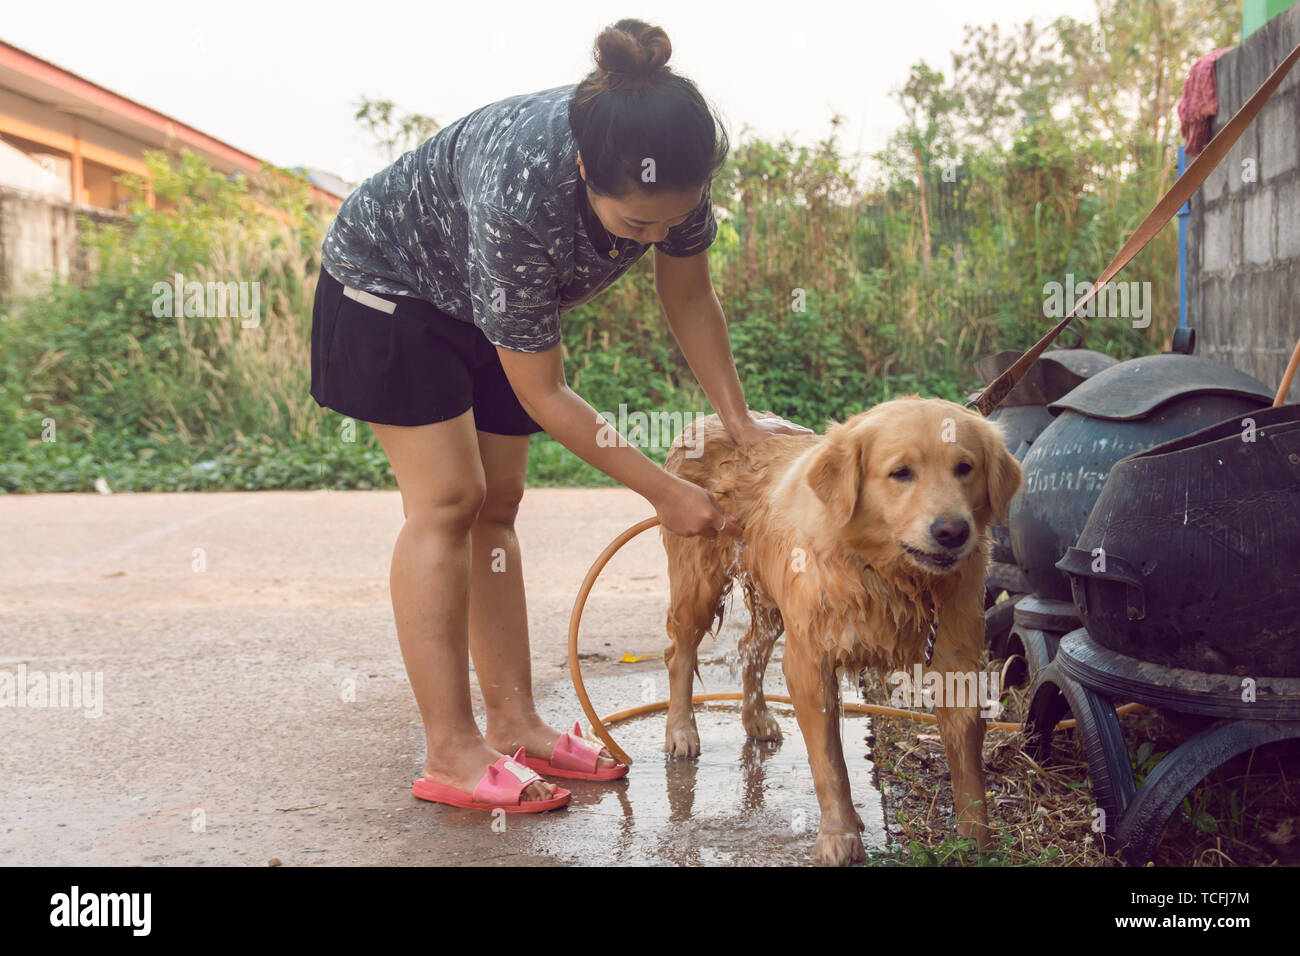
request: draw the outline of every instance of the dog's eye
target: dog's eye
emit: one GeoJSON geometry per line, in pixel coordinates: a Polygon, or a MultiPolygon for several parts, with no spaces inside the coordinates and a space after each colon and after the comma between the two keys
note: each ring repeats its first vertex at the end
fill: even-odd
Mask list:
{"type": "Polygon", "coordinates": [[[971,473],[972,469],[972,465],[968,462],[963,461],[957,464],[954,470],[956,476],[963,477],[971,473]]]}
{"type": "Polygon", "coordinates": [[[912,471],[908,466],[903,466],[890,473],[889,477],[899,481],[910,481],[914,476],[912,471]]]}

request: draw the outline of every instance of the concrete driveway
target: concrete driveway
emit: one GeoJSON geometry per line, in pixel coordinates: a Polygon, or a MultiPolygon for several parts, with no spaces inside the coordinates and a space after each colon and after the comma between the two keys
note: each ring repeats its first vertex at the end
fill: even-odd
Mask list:
{"type": "MultiPolygon", "coordinates": [[[[617,785],[574,785],[570,809],[536,817],[511,817],[504,833],[485,816],[419,802],[408,791],[423,762],[424,738],[398,647],[387,586],[391,548],[403,520],[397,492],[315,492],[0,496],[0,774],[0,864],[425,864],[806,862],[816,824],[816,806],[797,729],[787,712],[785,745],[747,746],[733,714],[702,717],[707,759],[687,772],[660,753],[662,714],[628,728],[635,765],[629,780],[617,785]],[[772,839],[755,842],[755,825],[772,839]]],[[[598,553],[617,533],[654,511],[627,489],[531,489],[518,519],[529,608],[535,679],[543,716],[564,727],[581,717],[566,664],[568,617],[579,582],[598,553]]],[[[662,654],[668,583],[657,529],[626,545],[600,578],[583,621],[584,676],[602,714],[668,695],[660,659],[620,665],[620,656],[662,654]]],[[[720,640],[703,646],[705,691],[734,689],[730,650],[745,621],[740,601],[720,640]]],[[[768,673],[773,690],[780,691],[779,664],[768,673]]],[[[875,794],[860,784],[870,818],[875,794]]]]}

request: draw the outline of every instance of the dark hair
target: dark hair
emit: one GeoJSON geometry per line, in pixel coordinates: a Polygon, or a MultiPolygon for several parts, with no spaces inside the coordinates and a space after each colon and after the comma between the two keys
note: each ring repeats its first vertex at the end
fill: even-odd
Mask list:
{"type": "Polygon", "coordinates": [[[599,33],[594,48],[595,69],[578,85],[569,104],[569,123],[583,160],[587,183],[597,194],[621,196],[633,187],[649,192],[698,188],[709,182],[725,162],[730,147],[722,123],[691,80],[674,73],[666,64],[672,52],[666,31],[635,19],[623,19],[599,33]],[[654,159],[654,178],[649,182],[642,176],[646,159],[654,159]]]}

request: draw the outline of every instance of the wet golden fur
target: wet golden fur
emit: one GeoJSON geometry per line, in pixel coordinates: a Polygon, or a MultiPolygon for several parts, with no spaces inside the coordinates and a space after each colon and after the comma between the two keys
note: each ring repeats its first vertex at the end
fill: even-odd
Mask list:
{"type": "MultiPolygon", "coordinates": [[[[808,751],[822,818],[814,852],[820,863],[844,863],[862,859],[861,822],[854,810],[839,735],[839,668],[910,669],[923,661],[933,602],[941,611],[931,670],[944,674],[978,672],[984,634],[985,528],[995,520],[1004,521],[1006,508],[1021,482],[1021,472],[995,424],[953,402],[910,397],[887,402],[827,429],[826,435],[778,435],[749,446],[735,446],[716,415],[689,424],[668,455],[666,469],[715,493],[723,508],[743,521],[744,542],[661,533],[668,556],[671,595],[666,627],[672,644],[664,654],[672,686],[665,749],[679,756],[697,757],[701,749],[690,702],[698,642],[722,617],[724,600],[734,581],[740,581],[754,623],[739,644],[745,695],[741,716],[748,734],[762,740],[782,736],[763,699],[762,680],[776,638],[786,632],[783,671],[808,751]],[[932,534],[937,518],[967,522],[969,538],[957,548],[944,548],[932,534]]],[[[935,708],[952,775],[959,833],[990,846],[982,778],[983,720],[974,706],[935,708]]]]}

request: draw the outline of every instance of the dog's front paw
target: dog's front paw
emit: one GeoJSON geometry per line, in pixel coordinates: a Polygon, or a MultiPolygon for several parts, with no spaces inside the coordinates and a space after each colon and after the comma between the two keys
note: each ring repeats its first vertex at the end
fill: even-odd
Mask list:
{"type": "Polygon", "coordinates": [[[819,831],[814,847],[814,858],[819,865],[832,866],[841,866],[862,862],[865,858],[865,852],[861,839],[857,833],[833,832],[819,831]]]}
{"type": "Polygon", "coordinates": [[[671,755],[679,757],[698,757],[701,751],[699,734],[695,726],[691,724],[671,725],[667,728],[664,750],[671,755]]]}
{"type": "Polygon", "coordinates": [[[756,713],[742,715],[742,722],[748,736],[757,740],[779,742],[784,738],[776,717],[769,711],[765,709],[756,713]]]}

